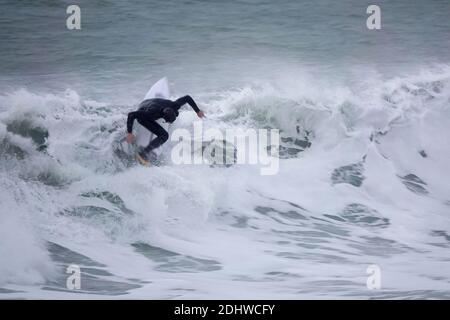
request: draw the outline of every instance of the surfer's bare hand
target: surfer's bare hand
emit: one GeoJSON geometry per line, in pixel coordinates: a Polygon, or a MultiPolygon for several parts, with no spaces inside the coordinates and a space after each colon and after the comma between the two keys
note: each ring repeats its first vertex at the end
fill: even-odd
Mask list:
{"type": "Polygon", "coordinates": [[[132,133],[127,133],[126,139],[127,143],[132,143],[134,141],[135,137],[132,133]]]}
{"type": "Polygon", "coordinates": [[[199,118],[204,118],[205,116],[204,112],[200,110],[197,114],[199,118]]]}

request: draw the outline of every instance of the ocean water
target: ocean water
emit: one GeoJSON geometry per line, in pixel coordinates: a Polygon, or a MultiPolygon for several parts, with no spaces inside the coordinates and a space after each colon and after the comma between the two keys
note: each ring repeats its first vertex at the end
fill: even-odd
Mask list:
{"type": "MultiPolygon", "coordinates": [[[[241,298],[294,299],[308,298],[377,299],[450,299],[450,143],[448,139],[450,124],[450,4],[447,0],[413,1],[375,1],[381,8],[382,30],[371,31],[366,28],[366,7],[374,1],[172,1],[77,1],[81,9],[81,30],[66,29],[66,9],[73,1],[29,0],[0,0],[0,298],[104,298],[201,299],[241,298]],[[276,175],[262,176],[258,165],[235,165],[227,168],[204,165],[171,165],[127,168],[114,156],[113,145],[125,132],[126,114],[135,108],[151,85],[165,75],[169,80],[174,98],[190,93],[207,114],[204,127],[225,129],[270,128],[281,130],[280,168],[276,175]],[[68,265],[81,266],[81,289],[72,291],[66,287],[68,265]],[[377,265],[381,275],[381,288],[369,290],[367,267],[377,265]]],[[[186,107],[173,127],[191,129],[196,116],[186,107]]]]}

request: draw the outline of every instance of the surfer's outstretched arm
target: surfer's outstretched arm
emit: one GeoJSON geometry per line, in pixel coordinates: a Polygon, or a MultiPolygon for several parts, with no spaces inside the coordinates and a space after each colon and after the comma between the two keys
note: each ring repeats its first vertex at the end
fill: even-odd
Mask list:
{"type": "Polygon", "coordinates": [[[191,96],[187,95],[180,98],[175,101],[180,107],[185,104],[189,104],[199,117],[203,117],[204,115],[202,111],[199,108],[191,96]]]}

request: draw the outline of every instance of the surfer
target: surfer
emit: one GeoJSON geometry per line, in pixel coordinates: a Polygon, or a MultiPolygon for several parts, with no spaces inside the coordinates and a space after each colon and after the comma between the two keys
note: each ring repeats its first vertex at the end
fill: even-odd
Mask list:
{"type": "Polygon", "coordinates": [[[162,119],[169,123],[173,123],[179,114],[179,110],[185,103],[189,104],[196,113],[199,118],[203,118],[205,115],[199,108],[193,99],[188,95],[187,95],[174,101],[166,99],[158,98],[147,99],[140,103],[137,111],[131,112],[128,114],[127,123],[127,131],[126,142],[131,143],[135,140],[135,136],[132,133],[133,124],[135,120],[156,136],[153,140],[149,142],[148,146],[139,151],[137,155],[137,158],[140,163],[144,165],[149,165],[148,156],[152,150],[156,149],[167,141],[169,137],[168,132],[155,120],[162,119]]]}

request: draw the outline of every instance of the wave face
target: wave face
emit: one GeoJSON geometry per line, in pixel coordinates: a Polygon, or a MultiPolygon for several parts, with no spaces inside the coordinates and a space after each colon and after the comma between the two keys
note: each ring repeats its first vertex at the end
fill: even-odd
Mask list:
{"type": "MultiPolygon", "coordinates": [[[[235,128],[275,128],[281,131],[280,170],[275,176],[261,176],[258,166],[236,165],[227,168],[204,165],[171,165],[149,168],[137,167],[127,168],[115,157],[112,146],[124,133],[126,115],[135,103],[115,105],[105,101],[93,101],[70,89],[60,94],[14,90],[0,94],[0,297],[50,298],[55,297],[194,298],[450,298],[450,254],[450,185],[448,129],[450,125],[450,70],[446,67],[408,77],[354,82],[350,85],[331,85],[308,76],[285,77],[278,81],[251,85],[200,95],[201,102],[209,116],[204,127],[235,128]],[[72,291],[66,288],[67,266],[77,264],[82,270],[81,289],[72,291]],[[369,290],[366,286],[368,267],[374,264],[381,269],[381,290],[369,290]]],[[[194,118],[191,111],[182,111],[175,127],[190,129],[194,118]]]]}

